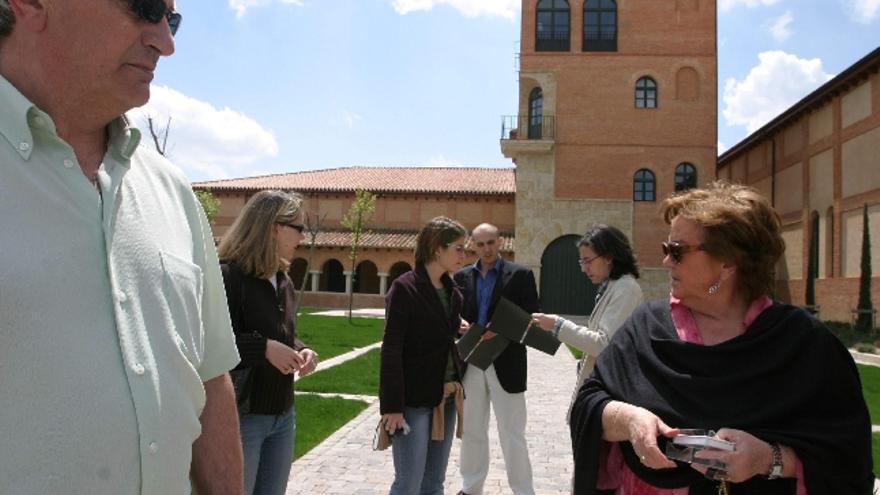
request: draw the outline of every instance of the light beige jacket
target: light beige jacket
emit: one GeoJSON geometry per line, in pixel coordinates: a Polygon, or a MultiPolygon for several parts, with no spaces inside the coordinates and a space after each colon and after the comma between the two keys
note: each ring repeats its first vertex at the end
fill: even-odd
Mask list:
{"type": "Polygon", "coordinates": [[[642,290],[634,277],[628,274],[616,280],[609,280],[605,292],[594,308],[589,318],[587,326],[580,326],[570,320],[564,320],[557,338],[562,342],[583,351],[576,386],[572,395],[567,416],[567,421],[573,403],[578,391],[592,372],[598,355],[608,344],[614,334],[631,314],[643,301],[642,290]]]}

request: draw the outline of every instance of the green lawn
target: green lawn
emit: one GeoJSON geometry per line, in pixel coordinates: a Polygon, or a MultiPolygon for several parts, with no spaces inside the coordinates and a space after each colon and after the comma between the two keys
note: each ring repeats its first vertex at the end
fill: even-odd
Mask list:
{"type": "Polygon", "coordinates": [[[326,360],[335,356],[343,354],[357,348],[366,346],[378,342],[382,339],[384,328],[384,320],[371,318],[354,318],[351,324],[346,317],[320,316],[309,314],[310,309],[304,309],[298,318],[296,331],[299,338],[307,345],[316,351],[322,360],[326,360]]]}
{"type": "Polygon", "coordinates": [[[880,368],[872,366],[857,364],[862,384],[863,394],[869,410],[872,424],[880,425],[880,368]]]}
{"type": "Polygon", "coordinates": [[[378,349],[374,349],[358,357],[328,369],[303,378],[296,383],[297,391],[330,392],[374,396],[378,395],[379,381],[380,353],[378,349]]]}
{"type": "Polygon", "coordinates": [[[295,404],[296,412],[296,429],[295,448],[292,460],[301,457],[364,410],[369,405],[362,401],[347,400],[340,398],[328,398],[307,394],[296,394],[295,404]]]}
{"type": "Polygon", "coordinates": [[[876,477],[880,476],[880,433],[875,433],[871,436],[873,437],[872,447],[874,466],[873,470],[876,477]]]}

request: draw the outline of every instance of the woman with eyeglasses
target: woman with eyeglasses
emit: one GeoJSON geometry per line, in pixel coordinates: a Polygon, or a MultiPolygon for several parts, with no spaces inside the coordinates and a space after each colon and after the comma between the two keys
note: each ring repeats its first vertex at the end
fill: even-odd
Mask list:
{"type": "Polygon", "coordinates": [[[670,228],[668,242],[663,243],[664,265],[670,272],[670,299],[641,305],[630,317],[597,360],[595,371],[580,390],[571,412],[576,494],[610,493],[688,495],[713,494],[870,494],[873,488],[870,422],[854,361],[844,346],[824,325],[800,308],[772,300],[775,267],[784,251],[780,218],[767,200],[752,188],[717,181],[706,188],[687,191],[666,199],[660,211],[670,228]],[[696,447],[690,450],[678,442],[695,442],[696,447]]]}
{"type": "Polygon", "coordinates": [[[231,319],[241,362],[231,373],[236,390],[244,461],[245,488],[248,495],[282,495],[285,491],[290,473],[295,435],[295,419],[293,385],[294,372],[303,377],[317,367],[318,355],[297,338],[295,326],[295,288],[287,273],[295,249],[303,239],[302,198],[297,194],[273,190],[258,192],[246,203],[240,214],[222,240],[218,249],[231,319]]]}
{"type": "Polygon", "coordinates": [[[381,351],[380,386],[380,407],[382,425],[390,435],[395,475],[390,495],[442,494],[448,459],[455,430],[461,435],[460,409],[462,402],[460,359],[454,342],[462,325],[460,315],[463,297],[450,276],[462,266],[465,256],[466,231],[462,225],[446,217],[436,217],[423,227],[416,239],[415,268],[395,279],[386,297],[385,329],[381,351]]]}
{"type": "Polygon", "coordinates": [[[533,322],[542,329],[553,333],[557,339],[582,351],[583,355],[578,364],[578,378],[571,398],[573,402],[579,388],[592,373],[597,356],[604,350],[613,335],[635,309],[642,303],[643,295],[637,280],[639,273],[636,260],[629,241],[625,234],[616,227],[601,224],[593,227],[578,241],[579,258],[578,263],[580,269],[597,288],[595,304],[585,327],[557,315],[537,313],[533,314],[533,322]]]}

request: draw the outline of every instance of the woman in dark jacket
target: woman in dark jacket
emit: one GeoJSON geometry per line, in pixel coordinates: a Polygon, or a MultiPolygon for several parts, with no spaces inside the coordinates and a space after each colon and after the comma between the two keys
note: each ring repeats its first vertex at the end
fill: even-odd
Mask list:
{"type": "Polygon", "coordinates": [[[302,376],[314,370],[317,364],[317,355],[297,338],[294,325],[295,295],[294,285],[286,273],[295,248],[304,237],[301,210],[302,199],[299,195],[278,191],[261,191],[249,200],[219,246],[219,253],[230,313],[241,363],[232,373],[236,387],[244,458],[245,487],[247,495],[284,495],[290,473],[295,431],[293,375],[296,371],[302,376]]]}
{"type": "Polygon", "coordinates": [[[380,406],[384,428],[391,434],[395,476],[390,493],[394,495],[429,494],[442,494],[456,415],[456,400],[462,397],[458,354],[454,342],[461,324],[460,311],[463,298],[449,275],[460,268],[464,260],[466,231],[457,221],[437,216],[418,233],[415,257],[416,268],[395,279],[386,298],[386,323],[381,355],[380,386],[380,406]]]}

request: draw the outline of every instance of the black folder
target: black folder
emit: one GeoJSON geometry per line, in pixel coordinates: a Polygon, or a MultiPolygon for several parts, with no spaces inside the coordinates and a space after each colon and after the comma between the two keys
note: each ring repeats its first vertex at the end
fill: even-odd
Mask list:
{"type": "Polygon", "coordinates": [[[515,304],[502,296],[496,306],[488,328],[510,340],[536,349],[551,355],[555,354],[561,343],[550,333],[532,325],[531,315],[515,304]]]}
{"type": "Polygon", "coordinates": [[[486,340],[482,340],[481,338],[486,329],[477,323],[471,325],[465,333],[456,343],[460,355],[468,364],[473,365],[485,371],[504,350],[509,344],[509,340],[500,336],[486,340]]]}

